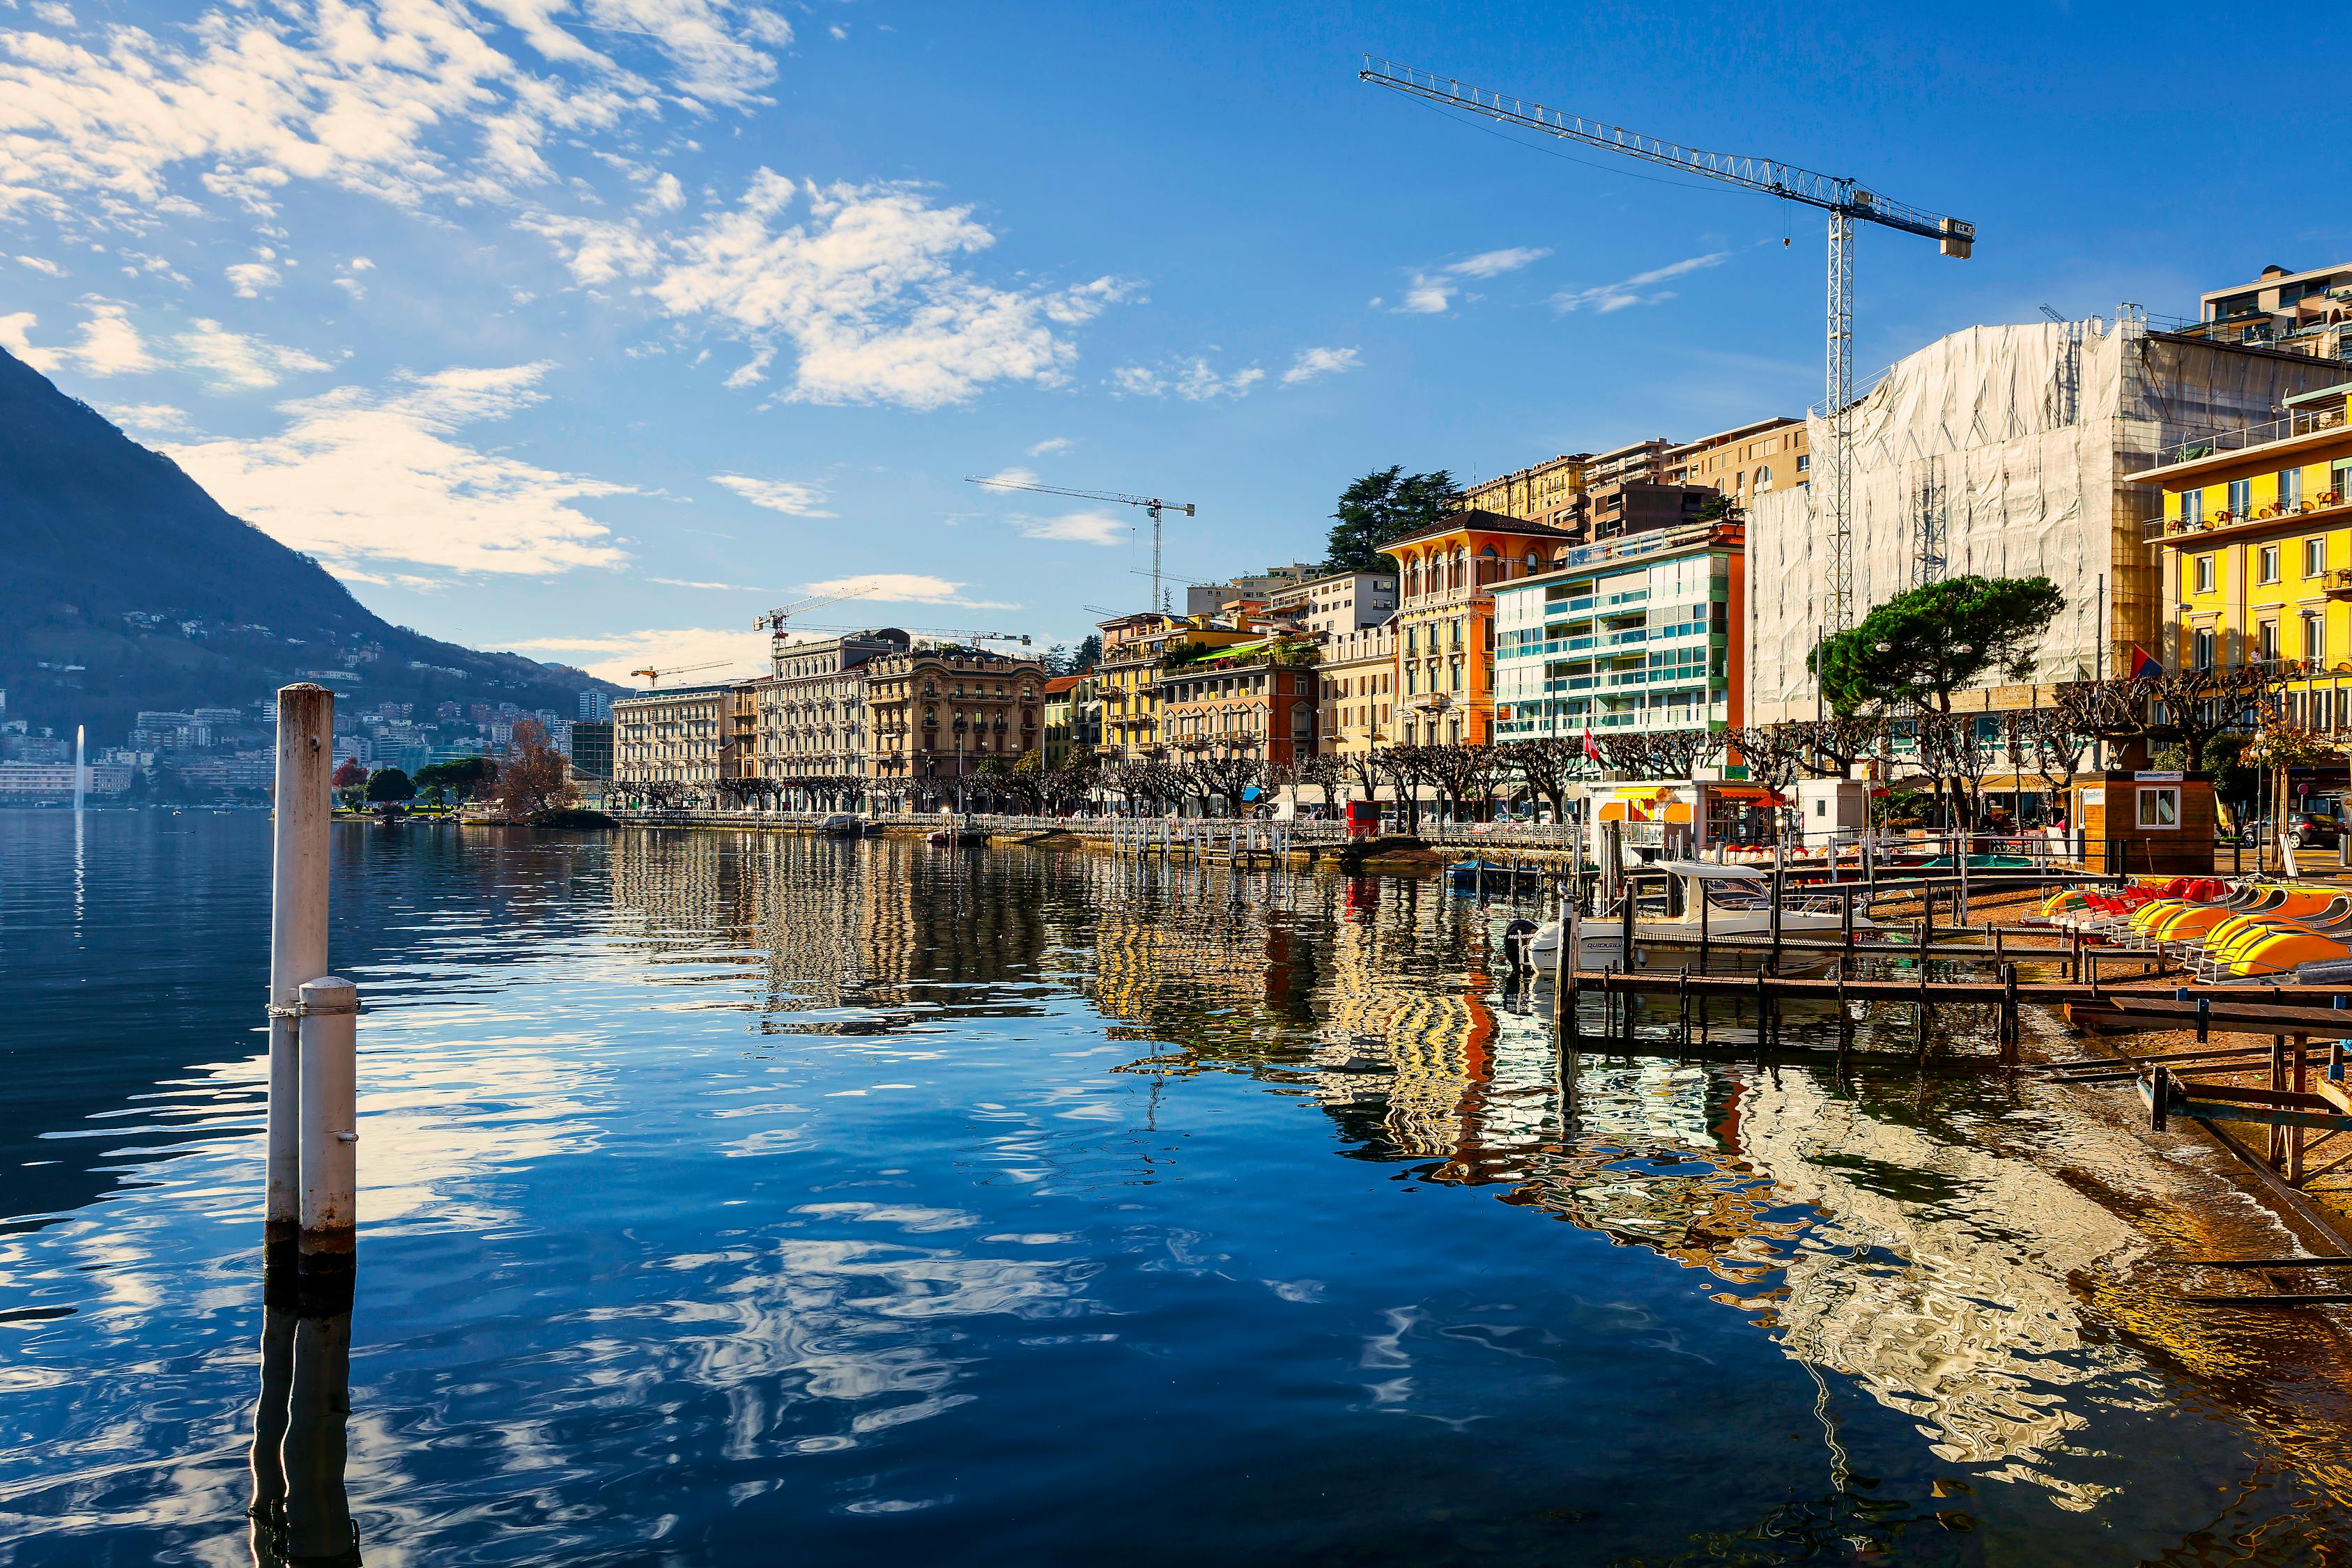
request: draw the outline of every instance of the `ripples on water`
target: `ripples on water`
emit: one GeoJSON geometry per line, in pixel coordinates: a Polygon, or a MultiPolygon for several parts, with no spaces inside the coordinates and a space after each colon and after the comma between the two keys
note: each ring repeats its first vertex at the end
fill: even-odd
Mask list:
{"type": "MultiPolygon", "coordinates": [[[[1990,1080],[1826,1075],[1555,1054],[1542,1016],[1485,971],[1488,915],[1425,884],[1144,868],[1096,857],[698,833],[568,837],[339,828],[335,963],[363,988],[361,1279],[352,1328],[348,1486],[367,1563],[1124,1562],[2185,1563],[2328,1561],[2345,1529],[2344,1349],[2328,1318],[2189,1316],[2168,1300],[2151,1255],[2290,1246],[2187,1139],[2152,1151],[2127,1104],[1990,1080]]],[[[0,1563],[243,1562],[255,1389],[267,825],[259,817],[90,816],[0,813],[0,976],[8,1010],[0,1226],[0,1563]]]]}

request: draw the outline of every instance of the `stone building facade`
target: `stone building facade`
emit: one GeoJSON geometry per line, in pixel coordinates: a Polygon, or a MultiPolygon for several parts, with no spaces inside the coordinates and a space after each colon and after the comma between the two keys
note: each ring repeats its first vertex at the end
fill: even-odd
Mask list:
{"type": "Polygon", "coordinates": [[[612,708],[614,732],[614,781],[618,786],[660,783],[680,785],[688,798],[714,802],[735,735],[738,708],[734,684],[716,684],[651,691],[614,700],[612,708]]]}
{"type": "Polygon", "coordinates": [[[906,654],[911,644],[908,633],[886,627],[807,643],[778,643],[773,651],[771,675],[752,684],[756,713],[752,763],[755,775],[784,784],[789,805],[829,805],[842,798],[844,780],[870,780],[872,761],[866,700],[866,668],[876,660],[906,654]]]}
{"type": "Polygon", "coordinates": [[[967,647],[918,648],[873,659],[864,666],[869,736],[869,776],[877,794],[905,800],[954,786],[992,757],[1016,765],[1023,753],[1043,747],[1045,672],[1041,662],[967,647]]]}

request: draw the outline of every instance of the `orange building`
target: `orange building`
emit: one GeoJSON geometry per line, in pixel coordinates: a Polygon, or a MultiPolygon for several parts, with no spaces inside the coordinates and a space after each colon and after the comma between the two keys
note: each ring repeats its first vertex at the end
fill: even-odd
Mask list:
{"type": "Polygon", "coordinates": [[[1461,511],[1381,547],[1399,565],[1394,742],[1402,744],[1487,744],[1494,739],[1495,646],[1493,587],[1544,572],[1573,539],[1561,530],[1487,511],[1461,511]]]}
{"type": "Polygon", "coordinates": [[[1160,673],[1160,740],[1169,750],[1181,753],[1197,750],[1216,755],[1254,758],[1281,769],[1314,753],[1317,677],[1313,645],[1281,639],[1266,639],[1207,651],[1160,673]]]}

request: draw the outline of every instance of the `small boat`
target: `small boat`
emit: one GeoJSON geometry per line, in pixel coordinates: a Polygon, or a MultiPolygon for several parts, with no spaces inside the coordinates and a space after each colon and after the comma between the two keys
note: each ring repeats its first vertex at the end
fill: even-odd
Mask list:
{"type": "Polygon", "coordinates": [[[934,847],[969,847],[985,845],[987,836],[983,830],[971,826],[938,828],[928,836],[928,842],[934,847]]]}
{"type": "MultiPolygon", "coordinates": [[[[1653,863],[1644,871],[1670,873],[1677,879],[1663,900],[1651,892],[1636,909],[1635,942],[1640,949],[1654,946],[1694,947],[1700,942],[1703,901],[1707,938],[1749,938],[1768,934],[1774,926],[1766,869],[1700,861],[1671,860],[1653,863]]],[[[1845,918],[1841,899],[1801,892],[1783,894],[1779,928],[1783,935],[1842,933],[1845,918]]],[[[1585,967],[1623,961],[1622,921],[1614,914],[1589,917],[1580,921],[1581,961],[1585,967]]],[[[1556,919],[1538,927],[1527,947],[1529,959],[1538,971],[1558,968],[1562,940],[1561,921],[1556,919]]],[[[1856,931],[1874,929],[1873,922],[1856,914],[1852,926],[1856,931]]]]}

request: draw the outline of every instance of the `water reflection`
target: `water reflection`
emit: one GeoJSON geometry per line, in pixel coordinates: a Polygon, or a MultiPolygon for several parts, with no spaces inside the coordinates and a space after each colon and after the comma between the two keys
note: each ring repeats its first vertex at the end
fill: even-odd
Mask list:
{"type": "MultiPolygon", "coordinates": [[[[1810,1073],[1558,1054],[1542,1006],[1513,1005],[1486,967],[1482,917],[1431,886],[1113,861],[1100,857],[961,857],[955,876],[910,906],[907,846],[817,846],[767,840],[713,879],[707,849],[680,859],[658,839],[634,845],[614,889],[656,931],[682,897],[707,900],[688,923],[715,922],[766,955],[768,1026],[832,1032],[825,1008],[863,1004],[910,1026],[927,984],[989,985],[1003,1005],[1006,982],[1040,978],[1075,987],[1109,1024],[1108,1037],[1150,1047],[1113,1070],[1164,1078],[1240,1070],[1319,1104],[1362,1160],[1412,1163],[1429,1183],[1504,1188],[1504,1200],[1713,1276],[1717,1304],[1746,1315],[1816,1381],[1831,1473],[1842,1477],[1836,1405],[1859,1396],[1911,1423],[1935,1459],[1979,1485],[2021,1482],[2063,1510],[2089,1513],[2115,1490],[2114,1467],[2079,1447],[2093,1422],[2167,1406],[2144,1356],[2092,1319],[2092,1281],[2122,1279],[2152,1248],[2130,1220],[2084,1191],[2080,1173],[2001,1144],[2000,1120],[2049,1121],[2031,1089],[2003,1088],[2000,1104],[1931,1104],[1935,1091],[1909,1082],[1885,1098],[1810,1073]],[[839,860],[839,877],[806,876],[812,853],[839,860]]],[[[2078,1118],[2063,1138],[2069,1160],[2112,1169],[2150,1163],[2132,1131],[2078,1118]]],[[[1857,1510],[1841,1480],[1829,1505],[1798,1511],[1831,1533],[1852,1530],[1857,1510]]]]}
{"type": "Polygon", "coordinates": [[[342,1297],[341,1304],[299,1301],[302,1287],[289,1268],[276,1271],[266,1283],[260,1345],[259,1393],[253,1412],[248,1465],[253,1488],[248,1510],[250,1551],[257,1568],[356,1568],[362,1559],[346,1489],[352,1329],[349,1273],[337,1274],[328,1294],[342,1297]]]}
{"type": "MultiPolygon", "coordinates": [[[[1625,1562],[2312,1560],[2345,1533],[2345,1352],[2325,1324],[2192,1321],[2134,1267],[2147,1250],[2280,1250],[2268,1221],[2186,1151],[2153,1157],[2137,1124],[2032,1086],[1799,1072],[1555,1051],[1543,995],[1511,995],[1486,967],[1487,916],[1427,885],[721,833],[404,837],[367,829],[339,847],[339,941],[372,1000],[362,1040],[362,1296],[355,1321],[266,1315],[257,1404],[251,1312],[257,978],[194,925],[190,955],[233,976],[196,1042],[173,1039],[133,1089],[56,1100],[19,1147],[87,1146],[97,1192],[0,1240],[0,1562],[47,1563],[293,1558],[348,1552],[355,1521],[372,1560],[464,1563],[800,1560],[1625,1562]]],[[[118,899],[106,826],[92,819],[92,910],[118,899]]],[[[80,1019],[45,973],[8,971],[51,1018],[80,1019]]],[[[78,1066],[114,1048],[100,1018],[65,1037],[78,1066]]]]}

